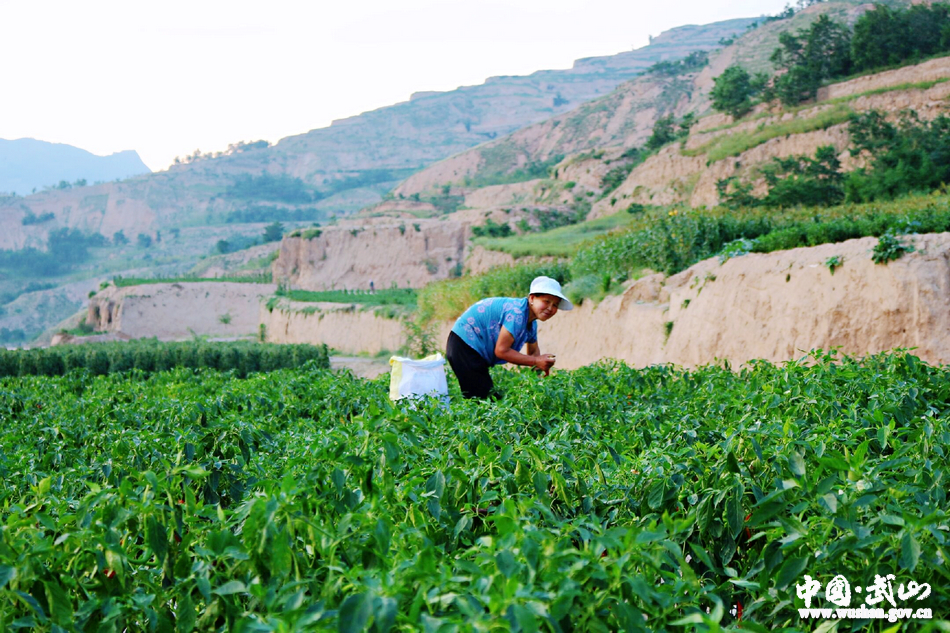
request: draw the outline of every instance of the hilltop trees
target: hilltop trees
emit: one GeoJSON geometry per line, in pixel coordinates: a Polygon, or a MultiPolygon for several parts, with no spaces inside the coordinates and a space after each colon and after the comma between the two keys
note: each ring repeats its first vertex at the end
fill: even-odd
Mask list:
{"type": "Polygon", "coordinates": [[[770,80],[764,76],[752,78],[742,67],[732,66],[715,79],[715,86],[712,92],[713,108],[739,118],[750,110],[758,94],[765,101],[777,96],[785,105],[796,105],[816,97],[818,89],[827,82],[845,77],[854,72],[870,72],[884,67],[911,62],[950,50],[950,4],[936,3],[931,5],[921,4],[902,9],[879,4],[856,20],[853,32],[844,24],[836,22],[826,15],[821,15],[808,27],[793,33],[787,31],[779,34],[779,44],[770,59],[778,72],[770,80]]]}
{"type": "Polygon", "coordinates": [[[851,48],[851,54],[855,71],[866,71],[897,64],[909,59],[919,59],[950,48],[950,11],[945,3],[930,5],[915,5],[906,10],[892,9],[885,5],[875,5],[874,9],[864,14],[856,23],[851,48]]]}
{"type": "Polygon", "coordinates": [[[826,15],[821,15],[810,27],[795,34],[784,32],[779,35],[780,45],[773,53],[770,59],[776,67],[785,72],[776,78],[774,84],[776,94],[786,105],[793,105],[815,97],[822,82],[828,79],[846,75],[851,70],[851,35],[846,27],[833,21],[826,15]]]}

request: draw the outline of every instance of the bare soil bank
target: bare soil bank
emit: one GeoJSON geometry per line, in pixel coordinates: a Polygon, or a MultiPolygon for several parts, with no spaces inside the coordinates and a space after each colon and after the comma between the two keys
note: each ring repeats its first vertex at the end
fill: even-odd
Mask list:
{"type": "Polygon", "coordinates": [[[255,335],[259,332],[259,307],[261,299],[275,292],[276,286],[272,284],[210,282],[151,284],[121,288],[111,287],[90,298],[86,320],[96,331],[114,333],[129,338],[156,337],[162,340],[178,340],[194,336],[235,337],[255,335]]]}
{"type": "MultiPolygon", "coordinates": [[[[735,368],[755,358],[777,362],[798,358],[814,349],[839,347],[842,353],[859,356],[899,348],[916,348],[914,353],[931,364],[950,362],[950,234],[903,237],[918,250],[888,264],[874,264],[870,257],[877,238],[865,238],[834,244],[733,258],[721,265],[717,259],[706,260],[674,276],[653,275],[631,284],[622,295],[609,297],[596,306],[588,302],[539,326],[541,350],[558,355],[558,368],[571,369],[611,357],[637,367],[669,362],[690,368],[727,359],[735,368]],[[825,262],[835,255],[844,263],[832,274],[825,262]]],[[[384,340],[380,333],[380,317],[355,311],[332,316],[298,316],[299,325],[286,329],[280,340],[284,342],[323,342],[349,353],[376,353],[381,349],[398,349],[406,340],[397,322],[384,340]]],[[[436,342],[443,345],[451,323],[440,326],[436,342]]]]}
{"type": "MultiPolygon", "coordinates": [[[[558,368],[571,369],[611,357],[637,367],[669,362],[690,368],[727,359],[735,368],[755,358],[778,362],[803,356],[812,349],[840,347],[842,353],[859,356],[899,348],[912,348],[921,359],[936,364],[950,361],[950,233],[903,237],[917,250],[887,264],[874,264],[870,257],[877,238],[865,238],[834,244],[733,258],[722,264],[714,257],[673,276],[653,275],[632,283],[622,295],[609,297],[596,306],[588,302],[539,326],[542,351],[558,355],[558,368]],[[835,255],[841,263],[832,274],[826,262],[835,255]]],[[[104,293],[91,300],[90,315],[98,310],[100,320],[111,309],[112,323],[108,330],[130,336],[187,337],[191,331],[219,336],[264,331],[268,341],[288,343],[324,343],[346,354],[376,354],[401,348],[407,342],[403,321],[369,309],[333,304],[297,304],[284,300],[269,310],[259,297],[274,288],[259,284],[208,283],[143,286],[104,293]],[[220,314],[231,314],[231,323],[222,324],[220,314]]],[[[443,345],[452,323],[443,323],[434,334],[437,344],[443,345]]]]}

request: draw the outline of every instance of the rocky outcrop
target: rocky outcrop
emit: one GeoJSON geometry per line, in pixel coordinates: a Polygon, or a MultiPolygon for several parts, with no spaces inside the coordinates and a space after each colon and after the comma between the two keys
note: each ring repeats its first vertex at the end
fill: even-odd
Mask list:
{"type": "Polygon", "coordinates": [[[121,288],[110,287],[90,299],[87,311],[86,323],[92,326],[95,331],[113,333],[127,338],[156,337],[162,340],[176,340],[196,336],[235,337],[257,335],[259,328],[259,306],[261,299],[274,293],[277,287],[271,284],[212,282],[202,282],[150,284],[121,288]]]}
{"type": "Polygon", "coordinates": [[[447,220],[419,220],[404,222],[398,221],[361,227],[329,227],[316,237],[285,237],[282,241],[279,254],[272,268],[275,281],[294,288],[310,290],[343,289],[368,289],[371,280],[378,289],[394,286],[422,288],[428,282],[449,277],[464,261],[469,224],[447,220]]]}

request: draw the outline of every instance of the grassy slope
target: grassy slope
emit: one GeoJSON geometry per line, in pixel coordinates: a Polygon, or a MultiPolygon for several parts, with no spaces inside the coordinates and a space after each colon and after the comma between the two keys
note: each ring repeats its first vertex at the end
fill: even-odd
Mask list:
{"type": "Polygon", "coordinates": [[[473,243],[489,250],[504,252],[518,258],[528,256],[546,257],[544,256],[569,257],[574,254],[581,245],[587,241],[614,231],[642,225],[644,221],[642,216],[622,212],[613,215],[573,225],[561,227],[543,233],[530,233],[504,238],[474,238],[473,243]]]}

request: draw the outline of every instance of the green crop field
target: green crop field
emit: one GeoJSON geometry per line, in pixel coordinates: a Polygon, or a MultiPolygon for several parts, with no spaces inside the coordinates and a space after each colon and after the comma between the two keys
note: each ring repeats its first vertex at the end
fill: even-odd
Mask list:
{"type": "MultiPolygon", "coordinates": [[[[462,402],[454,385],[450,409],[431,402],[407,408],[388,401],[386,380],[365,381],[310,365],[239,377],[234,371],[182,368],[150,373],[138,369],[97,376],[82,368],[61,375],[0,378],[0,630],[72,631],[498,631],[887,630],[950,627],[947,478],[950,443],[950,371],[899,352],[858,361],[817,353],[811,358],[778,366],[756,362],[738,372],[715,366],[688,371],[662,366],[639,370],[608,362],[543,378],[527,371],[497,371],[496,379],[506,396],[499,402],[462,402]],[[855,588],[852,608],[871,601],[877,574],[894,586],[879,608],[930,609],[934,620],[812,620],[801,616],[806,575],[824,585],[840,574],[855,588]]],[[[823,591],[812,598],[811,607],[832,606],[823,591]]]]}

